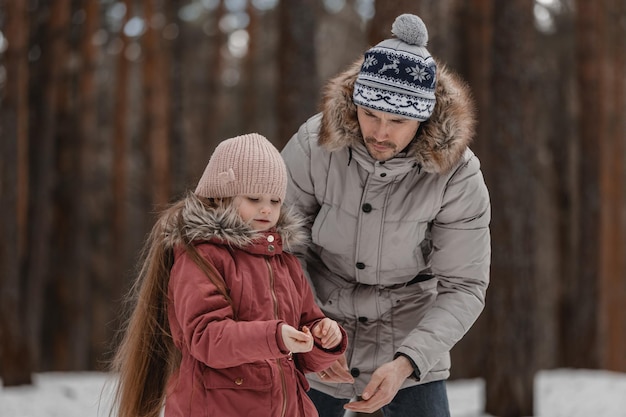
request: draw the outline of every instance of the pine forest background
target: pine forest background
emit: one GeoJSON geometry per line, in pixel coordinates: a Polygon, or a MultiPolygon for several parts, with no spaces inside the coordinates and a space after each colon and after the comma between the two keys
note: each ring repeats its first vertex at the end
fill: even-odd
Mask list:
{"type": "Polygon", "coordinates": [[[0,376],[4,385],[30,384],[33,372],[104,369],[113,347],[124,296],[133,278],[141,246],[158,210],[193,188],[217,143],[226,138],[249,132],[263,133],[280,149],[303,122],[316,112],[324,82],[360,57],[364,50],[390,35],[391,22],[399,14],[408,12],[420,15],[430,31],[429,52],[465,78],[475,94],[479,117],[478,133],[472,148],[480,158],[492,200],[492,271],[485,312],[463,340],[453,350],[453,378],[486,378],[486,411],[499,416],[532,415],[533,377],[538,370],[562,367],[602,369],[626,372],[626,4],[626,0],[317,0],[0,0],[0,376]]]}

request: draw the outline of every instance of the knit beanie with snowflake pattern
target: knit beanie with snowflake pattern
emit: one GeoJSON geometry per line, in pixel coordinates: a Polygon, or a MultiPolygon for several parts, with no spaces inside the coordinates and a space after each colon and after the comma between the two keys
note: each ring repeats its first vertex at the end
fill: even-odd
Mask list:
{"type": "Polygon", "coordinates": [[[428,34],[426,26],[418,16],[410,14],[402,14],[396,18],[392,26],[392,33],[395,37],[381,42],[364,53],[364,60],[354,86],[353,101],[357,105],[402,116],[424,122],[431,116],[435,105],[436,63],[426,48],[428,40],[428,34]]]}
{"type": "Polygon", "coordinates": [[[287,172],[285,164],[277,148],[264,137],[256,133],[252,133],[224,140],[217,146],[208,163],[195,191],[196,195],[209,198],[216,198],[233,197],[244,194],[274,194],[284,200],[287,186],[287,172]]]}

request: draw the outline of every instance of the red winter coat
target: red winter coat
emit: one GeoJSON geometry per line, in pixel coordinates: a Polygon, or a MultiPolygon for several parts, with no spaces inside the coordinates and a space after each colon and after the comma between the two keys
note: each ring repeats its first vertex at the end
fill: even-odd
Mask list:
{"type": "Polygon", "coordinates": [[[318,416],[317,411],[305,392],[310,388],[303,374],[325,369],[345,350],[347,342],[345,335],[340,345],[331,352],[315,345],[311,352],[291,356],[283,344],[280,329],[283,322],[301,330],[302,326],[312,327],[324,316],[315,301],[298,259],[283,250],[283,245],[287,246],[300,239],[299,225],[287,216],[282,216],[276,229],[266,233],[255,233],[248,228],[231,212],[206,209],[192,196],[183,212],[185,228],[181,238],[179,229],[165,237],[172,240],[175,258],[170,277],[168,317],[174,341],[182,354],[181,365],[168,382],[164,417],[225,417],[264,416],[281,417],[318,416]],[[232,307],[202,271],[177,244],[177,239],[187,239],[196,242],[196,248],[219,272],[229,290],[237,316],[235,321],[232,307]]]}

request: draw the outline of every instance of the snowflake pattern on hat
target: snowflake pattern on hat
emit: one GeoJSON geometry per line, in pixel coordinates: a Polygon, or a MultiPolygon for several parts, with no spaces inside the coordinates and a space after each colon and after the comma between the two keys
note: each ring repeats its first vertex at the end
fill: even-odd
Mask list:
{"type": "Polygon", "coordinates": [[[433,112],[435,101],[436,65],[432,57],[422,58],[409,53],[386,48],[372,48],[367,52],[354,88],[353,99],[355,104],[378,110],[396,114],[421,121],[427,120],[433,112]]]}
{"type": "Polygon", "coordinates": [[[392,26],[392,33],[397,37],[385,40],[374,47],[365,52],[362,66],[356,80],[353,93],[353,100],[356,105],[362,106],[403,116],[408,118],[424,121],[428,119],[434,110],[436,81],[436,63],[426,48],[428,37],[427,29],[421,19],[415,15],[405,14],[398,17],[392,26]]]}
{"type": "Polygon", "coordinates": [[[373,48],[366,53],[359,77],[360,82],[368,81],[405,89],[411,92],[416,91],[428,97],[434,97],[435,79],[436,66],[431,56],[424,58],[410,54],[385,48],[373,48]]]}
{"type": "Polygon", "coordinates": [[[406,68],[406,72],[413,77],[414,80],[419,80],[421,83],[431,77],[431,74],[424,67],[420,67],[419,65],[414,66],[416,67],[410,68],[406,68]]]}

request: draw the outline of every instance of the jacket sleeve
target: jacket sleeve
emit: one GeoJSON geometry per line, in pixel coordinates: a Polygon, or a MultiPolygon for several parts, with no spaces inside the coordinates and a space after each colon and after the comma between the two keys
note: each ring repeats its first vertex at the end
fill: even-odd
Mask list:
{"type": "MultiPolygon", "coordinates": [[[[348,343],[346,331],[340,326],[342,334],[342,341],[338,346],[330,350],[325,349],[316,344],[310,352],[298,354],[294,355],[298,369],[305,373],[317,372],[328,368],[339,356],[345,352],[348,343]]],[[[297,276],[302,295],[302,312],[300,320],[300,326],[306,326],[312,329],[319,321],[325,317],[321,310],[315,302],[313,294],[309,285],[299,265],[297,268],[300,271],[297,276]]]]}
{"type": "Polygon", "coordinates": [[[173,314],[169,314],[170,320],[175,319],[182,330],[182,340],[176,341],[187,349],[194,358],[213,368],[226,368],[256,361],[285,356],[281,351],[276,340],[276,334],[282,321],[278,320],[256,321],[247,322],[235,321],[232,308],[228,302],[219,292],[217,288],[184,252],[178,252],[172,269],[168,289],[173,314]]]}
{"type": "MultiPolygon", "coordinates": [[[[300,127],[299,131],[295,134],[285,146],[281,153],[286,165],[288,174],[288,183],[285,201],[285,206],[294,209],[306,218],[304,229],[307,235],[307,239],[311,241],[311,232],[314,219],[320,209],[320,205],[316,197],[315,183],[312,168],[312,157],[311,142],[317,138],[317,132],[312,132],[313,126],[310,119],[300,127]]],[[[311,283],[307,270],[306,251],[297,251],[293,253],[298,257],[305,272],[307,279],[311,283]]]]}
{"type": "Polygon", "coordinates": [[[311,219],[318,212],[320,207],[315,194],[315,185],[312,172],[311,145],[311,141],[316,140],[317,134],[310,131],[309,121],[301,126],[299,130],[290,140],[285,146],[281,153],[287,167],[288,175],[289,178],[285,202],[287,206],[294,206],[299,212],[311,219]]]}
{"type": "Polygon", "coordinates": [[[488,284],[491,252],[489,227],[490,217],[490,203],[487,189],[476,157],[472,156],[454,172],[446,186],[440,210],[433,223],[431,231],[433,250],[431,268],[438,281],[438,295],[432,307],[414,330],[406,338],[395,355],[407,355],[419,369],[419,374],[423,375],[430,371],[444,353],[448,352],[464,335],[479,316],[484,306],[485,295],[488,284]]]}

